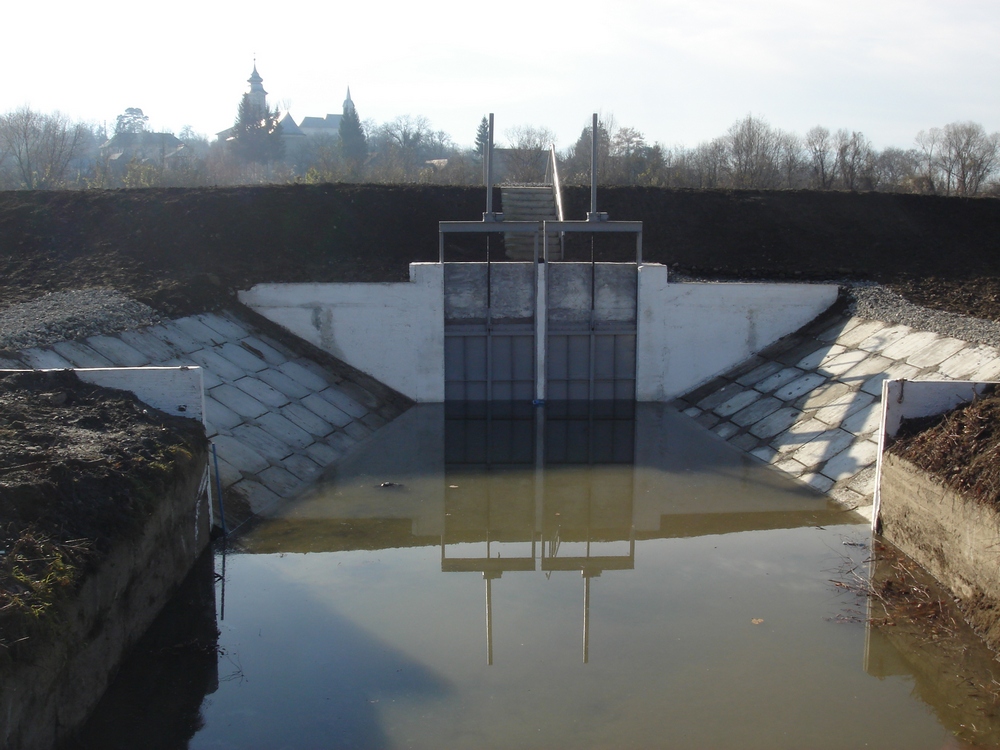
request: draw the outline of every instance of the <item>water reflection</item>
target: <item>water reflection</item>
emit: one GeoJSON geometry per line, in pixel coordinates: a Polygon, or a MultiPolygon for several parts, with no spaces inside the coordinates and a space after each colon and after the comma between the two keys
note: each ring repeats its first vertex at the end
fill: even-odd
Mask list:
{"type": "Polygon", "coordinates": [[[205,696],[214,693],[219,687],[215,598],[213,592],[215,580],[212,553],[206,552],[198,560],[178,591],[133,649],[89,721],[79,736],[63,744],[61,750],[88,750],[95,747],[104,750],[130,749],[139,745],[150,750],[171,750],[184,747],[203,726],[200,709],[205,696]]]}
{"type": "Polygon", "coordinates": [[[868,619],[886,623],[882,628],[867,624],[864,664],[867,673],[880,679],[903,675],[912,681],[915,695],[932,707],[939,719],[960,741],[973,747],[1000,746],[1000,667],[996,656],[965,622],[948,592],[940,588],[936,581],[910,561],[904,561],[902,553],[887,542],[876,541],[870,565],[870,587],[880,594],[869,601],[868,619]],[[884,600],[880,598],[886,590],[886,583],[898,593],[905,586],[921,590],[921,596],[910,599],[905,595],[884,600]]]}
{"type": "Polygon", "coordinates": [[[829,622],[844,606],[829,581],[846,553],[863,566],[867,527],[813,491],[765,467],[665,406],[609,405],[491,410],[478,405],[415,407],[389,425],[307,496],[263,520],[227,561],[227,588],[218,689],[200,705],[202,721],[190,747],[736,747],[740,748],[882,746],[940,748],[971,714],[949,713],[961,688],[922,670],[927,658],[902,658],[906,649],[876,633],[869,636],[864,672],[865,628],[829,622]]]}

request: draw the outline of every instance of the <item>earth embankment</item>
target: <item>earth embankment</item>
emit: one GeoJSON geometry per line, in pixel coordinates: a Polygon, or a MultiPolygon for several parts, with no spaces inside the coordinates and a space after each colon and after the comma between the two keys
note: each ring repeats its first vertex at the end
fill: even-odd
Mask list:
{"type": "MultiPolygon", "coordinates": [[[[291,185],[256,187],[0,193],[0,307],[35,298],[47,292],[97,286],[113,287],[171,316],[199,312],[225,305],[235,291],[260,282],[331,281],[392,281],[406,278],[408,263],[438,259],[438,220],[479,220],[485,207],[484,188],[439,186],[291,185]]],[[[620,187],[600,189],[597,207],[616,220],[643,220],[643,257],[685,273],[716,278],[762,278],[807,280],[866,279],[886,283],[917,303],[1000,320],[1000,200],[890,194],[801,191],[723,191],[620,187]]],[[[577,237],[569,244],[568,257],[614,259],[632,253],[630,244],[577,237]]],[[[447,257],[454,260],[484,259],[487,244],[483,237],[448,236],[447,257]]],[[[571,187],[565,193],[567,218],[583,218],[589,209],[589,188],[571,187]]],[[[491,258],[503,257],[500,239],[492,239],[491,258]]],[[[493,203],[502,207],[499,188],[493,203]]]]}

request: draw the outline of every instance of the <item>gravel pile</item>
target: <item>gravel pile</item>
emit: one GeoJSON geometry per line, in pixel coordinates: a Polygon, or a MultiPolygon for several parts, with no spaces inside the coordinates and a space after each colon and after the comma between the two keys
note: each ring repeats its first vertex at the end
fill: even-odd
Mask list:
{"type": "Polygon", "coordinates": [[[846,286],[846,291],[850,300],[850,311],[860,317],[905,325],[918,330],[929,331],[961,340],[1000,348],[1000,323],[971,317],[955,313],[933,310],[913,304],[886,288],[875,284],[846,286]]]}
{"type": "Polygon", "coordinates": [[[158,314],[150,308],[110,289],[89,289],[52,293],[32,301],[14,305],[0,311],[0,350],[18,350],[101,334],[110,334],[151,325],[160,321],[158,314]]]}

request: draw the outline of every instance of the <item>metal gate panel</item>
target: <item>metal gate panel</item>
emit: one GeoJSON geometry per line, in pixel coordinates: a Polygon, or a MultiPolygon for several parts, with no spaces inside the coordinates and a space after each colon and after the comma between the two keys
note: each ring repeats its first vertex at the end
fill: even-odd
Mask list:
{"type": "Polygon", "coordinates": [[[467,335],[453,335],[445,337],[445,400],[466,401],[484,401],[488,400],[487,375],[487,349],[485,336],[467,335]]]}
{"type": "Polygon", "coordinates": [[[500,330],[492,333],[450,333],[445,335],[445,397],[447,401],[532,401],[534,392],[535,354],[534,335],[520,330],[511,334],[500,330]]]}

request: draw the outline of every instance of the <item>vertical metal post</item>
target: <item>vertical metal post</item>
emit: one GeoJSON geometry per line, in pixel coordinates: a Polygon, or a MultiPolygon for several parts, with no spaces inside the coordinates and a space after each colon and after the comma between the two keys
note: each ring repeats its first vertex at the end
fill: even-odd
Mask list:
{"type": "Polygon", "coordinates": [[[591,208],[590,213],[592,217],[596,217],[597,213],[597,166],[598,144],[598,114],[594,113],[592,117],[592,158],[591,181],[591,208]]]}
{"type": "Polygon", "coordinates": [[[585,583],[584,592],[584,613],[583,636],[583,664],[589,663],[589,631],[590,609],[590,576],[587,571],[583,571],[583,575],[585,583]]]}
{"type": "MultiPolygon", "coordinates": [[[[536,406],[543,404],[546,397],[546,388],[547,366],[546,358],[547,346],[547,298],[549,265],[545,263],[536,264],[537,273],[536,282],[535,332],[536,336],[536,370],[535,397],[536,406]]],[[[546,242],[543,238],[543,247],[546,242]]]]}
{"type": "Polygon", "coordinates": [[[486,214],[492,217],[493,211],[493,154],[494,132],[494,113],[489,113],[487,154],[486,156],[487,172],[487,189],[486,214]]]}
{"type": "Polygon", "coordinates": [[[596,265],[592,235],[591,242],[591,277],[590,300],[589,323],[589,372],[588,401],[593,402],[594,398],[596,357],[596,276],[596,265]]]}

